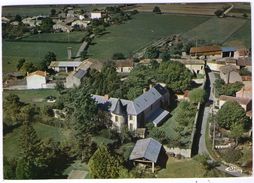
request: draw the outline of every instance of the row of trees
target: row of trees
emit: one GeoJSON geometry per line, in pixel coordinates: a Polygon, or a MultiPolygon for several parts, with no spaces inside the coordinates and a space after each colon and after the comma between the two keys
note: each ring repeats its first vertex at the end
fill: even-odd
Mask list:
{"type": "Polygon", "coordinates": [[[236,92],[240,90],[243,86],[243,83],[239,82],[232,83],[226,84],[225,84],[224,80],[223,80],[219,78],[220,79],[216,79],[214,85],[215,91],[215,95],[217,96],[224,95],[231,96],[235,96],[236,92]]]}

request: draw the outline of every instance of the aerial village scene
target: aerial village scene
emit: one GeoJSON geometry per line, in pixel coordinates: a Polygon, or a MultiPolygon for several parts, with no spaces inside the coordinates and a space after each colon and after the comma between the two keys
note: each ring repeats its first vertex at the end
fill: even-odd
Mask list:
{"type": "Polygon", "coordinates": [[[4,179],[69,179],[182,178],[229,177],[252,177],[252,110],[251,5],[247,2],[219,3],[179,3],[157,4],[82,4],[3,6],[1,18],[2,31],[3,141],[3,171],[4,179]]]}

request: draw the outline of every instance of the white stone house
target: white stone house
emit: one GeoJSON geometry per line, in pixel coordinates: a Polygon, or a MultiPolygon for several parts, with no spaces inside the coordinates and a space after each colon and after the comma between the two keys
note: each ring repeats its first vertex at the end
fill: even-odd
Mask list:
{"type": "Polygon", "coordinates": [[[102,13],[100,12],[91,12],[91,19],[98,19],[102,18],[102,13]]]}
{"type": "Polygon", "coordinates": [[[90,22],[91,21],[88,21],[76,20],[72,22],[71,25],[72,28],[76,26],[79,26],[79,28],[83,28],[82,29],[87,27],[90,22]]]}
{"type": "Polygon", "coordinates": [[[169,93],[167,89],[163,87],[159,84],[154,85],[156,86],[150,88],[149,90],[138,97],[132,101],[123,99],[110,98],[103,96],[93,95],[93,99],[97,102],[99,107],[110,112],[114,128],[115,127],[120,131],[122,127],[126,125],[130,131],[134,131],[140,128],[144,128],[146,123],[151,122],[156,126],[160,125],[161,122],[166,119],[169,113],[166,109],[169,105],[169,93]]]}
{"type": "Polygon", "coordinates": [[[37,89],[46,88],[46,82],[47,78],[46,78],[47,76],[46,72],[42,71],[34,71],[36,72],[28,73],[27,74],[26,80],[27,84],[27,89],[37,89]]]}

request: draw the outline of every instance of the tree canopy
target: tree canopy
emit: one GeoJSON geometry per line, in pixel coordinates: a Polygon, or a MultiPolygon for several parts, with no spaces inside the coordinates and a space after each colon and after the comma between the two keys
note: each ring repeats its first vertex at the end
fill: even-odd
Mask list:
{"type": "Polygon", "coordinates": [[[120,157],[115,154],[114,154],[108,150],[107,146],[103,145],[101,145],[96,151],[90,159],[88,164],[90,171],[94,178],[116,178],[119,176],[119,172],[121,167],[121,162],[120,157]]]}
{"type": "Polygon", "coordinates": [[[237,102],[233,101],[227,101],[221,108],[218,112],[217,115],[217,121],[221,128],[230,129],[234,126],[232,125],[240,124],[247,125],[245,124],[249,122],[249,120],[244,110],[237,102]]]}
{"type": "Polygon", "coordinates": [[[161,12],[160,8],[157,6],[155,6],[153,10],[154,13],[160,14],[161,12]]]}
{"type": "Polygon", "coordinates": [[[191,71],[187,69],[184,65],[178,62],[162,62],[159,67],[158,69],[157,80],[161,82],[166,83],[167,87],[171,88],[173,91],[178,92],[182,92],[190,87],[192,76],[192,75],[191,71]]]}
{"type": "Polygon", "coordinates": [[[189,98],[191,103],[195,103],[196,104],[200,102],[201,103],[203,103],[205,99],[205,90],[200,88],[198,88],[191,90],[189,93],[189,98]]]}

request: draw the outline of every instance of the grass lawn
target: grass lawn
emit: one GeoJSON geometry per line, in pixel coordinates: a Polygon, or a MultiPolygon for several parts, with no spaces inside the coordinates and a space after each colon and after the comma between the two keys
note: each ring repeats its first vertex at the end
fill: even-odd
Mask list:
{"type": "Polygon", "coordinates": [[[56,90],[52,89],[41,89],[37,90],[37,89],[35,90],[4,90],[3,93],[3,97],[4,97],[10,93],[15,94],[19,96],[20,100],[26,103],[31,103],[38,104],[39,106],[47,104],[46,103],[46,97],[51,95],[52,96],[58,97],[59,95],[59,94],[56,90]]]}
{"type": "Polygon", "coordinates": [[[114,140],[100,136],[96,136],[91,139],[98,145],[96,146],[99,146],[103,144],[107,145],[110,144],[114,143],[114,140]]]}
{"type": "Polygon", "coordinates": [[[54,33],[45,33],[37,34],[23,38],[22,37],[21,41],[41,42],[64,42],[69,43],[67,42],[76,43],[81,43],[82,41],[82,40],[87,33],[88,32],[74,31],[76,32],[64,33],[66,32],[54,33]]]}
{"type": "Polygon", "coordinates": [[[107,34],[97,37],[93,41],[94,45],[90,45],[88,51],[88,55],[94,58],[102,60],[106,60],[112,57],[113,53],[120,52],[127,56],[132,53],[150,43],[163,37],[168,36],[172,34],[176,34],[183,33],[187,31],[209,19],[209,17],[202,16],[168,15],[170,14],[159,15],[152,13],[140,13],[136,15],[130,20],[123,24],[119,25],[113,25],[106,29],[107,34]]]}
{"type": "Polygon", "coordinates": [[[67,47],[72,47],[73,52],[72,52],[74,57],[80,46],[80,43],[60,43],[30,42],[9,42],[3,41],[2,47],[3,57],[2,59],[3,73],[12,72],[16,70],[16,66],[17,64],[19,59],[24,58],[27,62],[31,62],[37,65],[39,64],[46,54],[50,51],[55,53],[57,57],[57,60],[67,60],[67,47]]]}
{"type": "MultiPolygon", "coordinates": [[[[9,158],[17,157],[19,152],[19,142],[21,131],[21,127],[14,129],[13,132],[6,134],[3,139],[3,154],[9,158]]],[[[66,140],[66,138],[69,132],[68,131],[63,129],[50,126],[40,123],[35,123],[33,126],[37,133],[37,134],[41,139],[50,138],[54,139],[56,141],[62,141],[66,140]]]]}
{"type": "Polygon", "coordinates": [[[167,162],[166,169],[163,169],[158,172],[157,177],[160,178],[190,178],[199,177],[203,177],[205,171],[202,167],[200,163],[192,159],[177,160],[177,159],[169,157],[168,161],[167,162]]]}
{"type": "Polygon", "coordinates": [[[234,33],[232,35],[229,39],[225,41],[223,45],[226,46],[245,47],[244,46],[251,49],[251,22],[249,19],[243,26],[234,33]]]}
{"type": "Polygon", "coordinates": [[[195,27],[184,34],[183,36],[187,38],[197,39],[201,39],[214,43],[222,43],[229,38],[245,24],[247,20],[246,19],[236,18],[226,17],[228,18],[223,18],[213,17],[207,21],[195,27]]]}
{"type": "Polygon", "coordinates": [[[176,126],[177,125],[174,118],[174,114],[176,113],[177,109],[176,107],[171,113],[172,116],[165,122],[164,122],[162,126],[158,127],[159,128],[164,131],[165,131],[165,133],[170,139],[174,139],[177,135],[177,133],[174,129],[176,126]]]}

